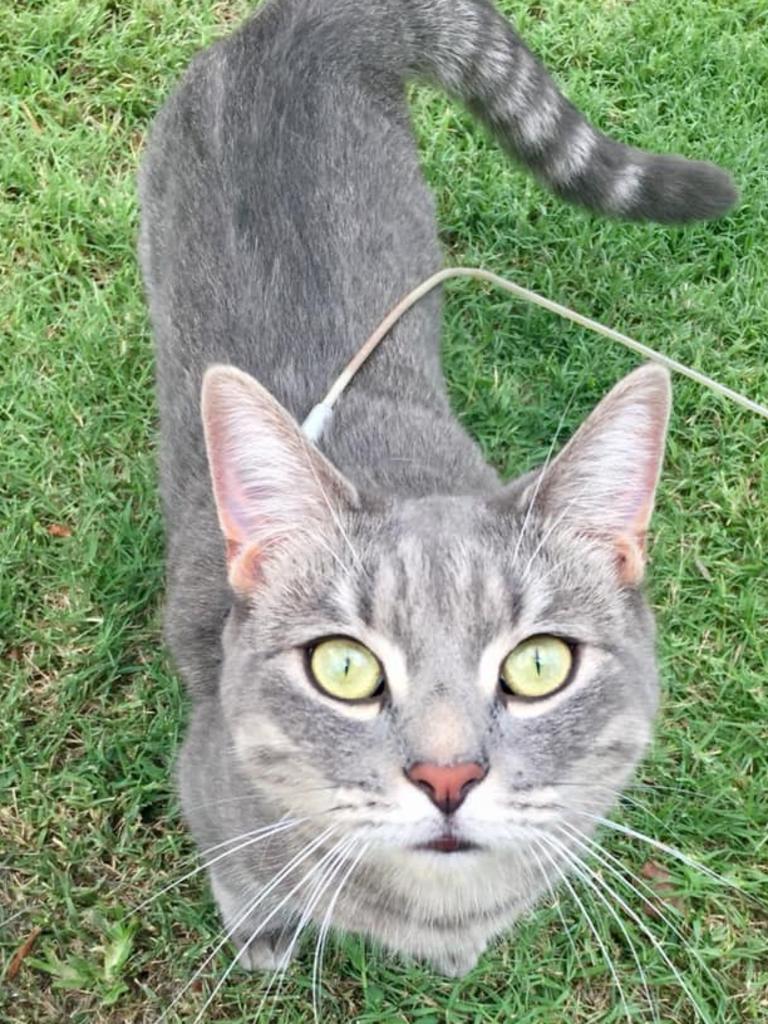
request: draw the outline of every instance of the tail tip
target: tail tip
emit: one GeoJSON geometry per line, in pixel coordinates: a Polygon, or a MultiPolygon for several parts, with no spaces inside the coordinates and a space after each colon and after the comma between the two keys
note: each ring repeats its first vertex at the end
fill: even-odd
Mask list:
{"type": "Polygon", "coordinates": [[[739,192],[731,175],[721,167],[707,162],[692,162],[689,167],[685,191],[681,198],[682,212],[689,214],[685,219],[712,219],[722,216],[734,207],[739,199],[739,192]]]}
{"type": "Polygon", "coordinates": [[[662,157],[652,160],[645,173],[645,202],[641,203],[637,212],[644,218],[648,216],[658,221],[681,224],[701,220],[711,220],[722,216],[735,206],[739,198],[739,192],[731,175],[722,168],[709,162],[688,160],[678,157],[662,157]]]}

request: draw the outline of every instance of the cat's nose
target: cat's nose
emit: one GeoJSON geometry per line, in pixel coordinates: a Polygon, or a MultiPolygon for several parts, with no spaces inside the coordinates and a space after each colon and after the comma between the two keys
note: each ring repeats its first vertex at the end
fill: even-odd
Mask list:
{"type": "Polygon", "coordinates": [[[447,814],[454,812],[463,802],[471,788],[484,779],[488,768],[476,762],[465,762],[447,766],[439,765],[420,761],[404,771],[406,776],[414,785],[423,790],[440,810],[447,814]]]}

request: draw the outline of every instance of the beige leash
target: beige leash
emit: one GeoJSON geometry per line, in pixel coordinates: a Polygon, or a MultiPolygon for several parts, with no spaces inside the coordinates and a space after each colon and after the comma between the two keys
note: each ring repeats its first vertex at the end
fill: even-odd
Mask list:
{"type": "Polygon", "coordinates": [[[768,419],[768,408],[677,361],[624,334],[489,271],[465,267],[448,267],[434,274],[411,291],[394,307],[346,366],[321,402],[314,406],[302,425],[303,432],[313,441],[318,441],[331,418],[335,403],[365,361],[404,313],[430,291],[446,280],[459,277],[471,278],[489,283],[522,299],[555,313],[626,347],[647,358],[691,379],[748,410],[768,419]]]}

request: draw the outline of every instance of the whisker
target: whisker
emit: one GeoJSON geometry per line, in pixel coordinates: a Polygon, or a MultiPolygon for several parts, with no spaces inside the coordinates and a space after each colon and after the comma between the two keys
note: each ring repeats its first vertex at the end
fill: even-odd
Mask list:
{"type": "Polygon", "coordinates": [[[672,921],[666,917],[653,900],[657,900],[673,913],[682,916],[681,911],[666,901],[653,889],[616,856],[606,849],[598,842],[568,822],[563,822],[560,827],[568,832],[574,840],[581,845],[588,844],[590,852],[609,870],[629,887],[654,913],[658,915],[667,926],[674,931],[680,940],[684,941],[682,934],[672,921]],[[645,897],[631,882],[630,878],[650,895],[645,897]],[[627,874],[622,874],[622,870],[627,874]]]}
{"type": "Polygon", "coordinates": [[[320,878],[313,891],[294,931],[292,940],[286,948],[280,963],[272,976],[257,1009],[254,1020],[261,1021],[261,1014],[265,1004],[271,993],[275,982],[279,977],[279,982],[275,995],[276,1001],[279,996],[286,977],[287,969],[294,950],[303,929],[311,918],[312,911],[344,865],[347,855],[360,840],[353,835],[347,842],[336,847],[336,856],[330,864],[329,870],[320,878]]]}
{"type": "MultiPolygon", "coordinates": [[[[306,859],[335,830],[332,825],[298,854],[293,857],[283,869],[274,876],[267,885],[262,887],[256,895],[248,902],[244,911],[229,928],[225,928],[223,937],[216,945],[213,950],[162,1013],[154,1024],[160,1024],[207,967],[219,952],[234,935],[260,903],[270,895],[275,888],[292,870],[306,859]]],[[[240,953],[235,957],[234,964],[238,960],[240,953]]]]}
{"type": "Polygon", "coordinates": [[[531,566],[541,550],[553,533],[561,524],[577,499],[580,495],[574,495],[568,502],[559,514],[552,521],[544,532],[529,558],[522,573],[522,579],[527,581],[531,566]]]}
{"type": "MultiPolygon", "coordinates": [[[[193,1024],[199,1024],[211,1004],[242,956],[246,952],[257,936],[299,889],[338,852],[339,843],[324,854],[302,877],[299,881],[275,906],[260,922],[252,932],[249,938],[241,949],[228,966],[219,980],[202,1008],[194,1019],[193,1024]]],[[[335,828],[331,827],[308,848],[304,851],[301,861],[305,860],[335,828]]],[[[281,879],[275,878],[270,884],[263,896],[269,895],[281,879]]],[[[251,906],[246,917],[255,909],[251,906]]],[[[283,877],[289,872],[283,871],[283,877]]]]}
{"type": "Polygon", "coordinates": [[[276,831],[284,831],[290,826],[294,826],[306,822],[308,818],[295,819],[283,818],[272,824],[267,826],[262,826],[257,829],[221,841],[211,846],[200,849],[200,856],[205,856],[232,843],[255,836],[276,831]]]}
{"type": "Polygon", "coordinates": [[[604,905],[618,926],[624,936],[636,965],[643,989],[655,1021],[659,1023],[658,1009],[649,987],[647,977],[632,939],[623,921],[592,878],[599,878],[593,870],[577,856],[570,851],[566,845],[550,834],[546,838],[560,849],[561,854],[571,863],[572,867],[604,905]]]}
{"type": "Polygon", "coordinates": [[[604,848],[595,840],[571,825],[564,823],[560,828],[569,832],[574,842],[593,855],[617,880],[623,884],[645,904],[667,926],[695,960],[716,988],[720,987],[716,977],[696,949],[688,943],[680,928],[661,910],[655,900],[676,913],[681,914],[641,879],[632,872],[616,857],[604,848]],[[654,900],[643,894],[638,887],[634,885],[630,878],[634,880],[654,898],[654,900]]]}
{"type": "MultiPolygon", "coordinates": [[[[537,585],[541,584],[554,574],[560,570],[572,560],[572,558],[568,557],[549,567],[547,570],[536,577],[536,581],[537,585]]],[[[526,569],[526,574],[530,565],[529,561],[529,565],[526,569]]]]}
{"type": "MultiPolygon", "coordinates": [[[[223,859],[245,848],[255,845],[264,839],[295,827],[298,822],[290,821],[256,830],[251,834],[255,838],[250,838],[231,849],[227,850],[185,874],[180,878],[170,883],[129,911],[127,917],[135,914],[169,891],[223,859]]],[[[208,852],[243,838],[239,836],[234,839],[224,841],[210,848],[208,852]]],[[[249,832],[243,835],[248,836],[249,832]]]]}
{"type": "Polygon", "coordinates": [[[541,878],[543,879],[553,900],[553,904],[558,914],[562,926],[563,932],[567,938],[573,954],[574,958],[578,963],[580,967],[583,967],[581,956],[574,940],[562,909],[558,892],[548,875],[535,846],[531,846],[530,850],[538,866],[541,878]]]}
{"type": "MultiPolygon", "coordinates": [[[[357,846],[360,841],[358,837],[352,836],[348,842],[337,851],[337,856],[330,866],[329,870],[321,879],[315,889],[302,915],[296,934],[297,937],[299,930],[309,922],[313,910],[341,870],[347,859],[348,854],[357,846]]],[[[284,971],[296,944],[296,937],[289,947],[284,957],[284,962],[279,969],[284,971]]]]}
{"type": "MultiPolygon", "coordinates": [[[[677,787],[669,786],[632,779],[625,784],[625,788],[638,789],[647,790],[651,792],[664,792],[693,797],[701,797],[701,792],[694,790],[690,790],[683,787],[677,787]]],[[[564,786],[587,786],[600,788],[600,784],[596,783],[589,783],[589,784],[567,780],[558,780],[551,781],[551,785],[564,786]]],[[[603,786],[602,788],[612,788],[603,786]]]]}
{"type": "MultiPolygon", "coordinates": [[[[569,783],[580,788],[597,789],[612,794],[619,803],[626,801],[631,807],[639,810],[658,824],[665,831],[669,829],[669,824],[662,819],[657,815],[645,804],[629,793],[624,791],[618,791],[613,787],[598,783],[569,783]]],[[[569,785],[568,783],[556,784],[559,785],[569,785]]]]}
{"type": "Polygon", "coordinates": [[[550,835],[547,838],[561,848],[563,854],[577,871],[583,869],[590,872],[592,877],[619,905],[649,940],[675,977],[678,983],[687,996],[698,1017],[707,1024],[712,1024],[708,1013],[703,1010],[698,999],[693,993],[657,938],[639,916],[604,878],[592,871],[576,854],[569,850],[561,842],[550,835]]]}
{"type": "Polygon", "coordinates": [[[737,892],[742,896],[760,907],[765,907],[764,903],[738,885],[699,862],[693,859],[678,849],[663,842],[652,838],[641,832],[599,815],[573,809],[574,813],[587,817],[605,827],[632,838],[645,842],[654,848],[674,857],[690,868],[719,883],[737,892]]]}
{"type": "Polygon", "coordinates": [[[571,884],[566,874],[541,840],[551,838],[545,833],[539,832],[537,842],[540,850],[548,860],[578,906],[600,949],[616,986],[627,1020],[632,1024],[632,1020],[628,1003],[615,966],[599,931],[588,913],[584,904],[571,884]]]}
{"type": "MultiPolygon", "coordinates": [[[[303,449],[307,464],[323,499],[338,531],[341,535],[359,570],[368,576],[368,574],[358,553],[354,547],[347,533],[335,508],[328,497],[318,473],[307,449],[303,449]]],[[[352,575],[348,568],[339,559],[335,559],[348,575],[352,575]]],[[[331,548],[326,548],[332,554],[331,548]]]]}
{"type": "Polygon", "coordinates": [[[319,990],[322,974],[322,962],[328,933],[331,924],[333,911],[345,885],[370,846],[370,842],[366,842],[362,847],[343,876],[326,910],[320,929],[313,962],[312,981],[313,1014],[316,1024],[319,1024],[320,1004],[319,990]]]}

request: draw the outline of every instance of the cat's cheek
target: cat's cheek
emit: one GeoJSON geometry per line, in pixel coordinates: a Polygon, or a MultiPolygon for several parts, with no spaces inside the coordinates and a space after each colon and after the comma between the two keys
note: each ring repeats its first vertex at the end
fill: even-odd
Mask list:
{"type": "Polygon", "coordinates": [[[652,739],[653,719],[629,710],[612,718],[596,737],[593,750],[596,757],[602,756],[615,762],[617,778],[623,774],[623,781],[617,781],[616,785],[623,785],[630,777],[635,765],[645,753],[652,739]]]}
{"type": "Polygon", "coordinates": [[[252,762],[259,751],[267,750],[282,753],[292,751],[293,745],[290,740],[282,730],[272,719],[266,718],[259,712],[238,716],[232,727],[233,742],[236,755],[244,763],[252,762]]]}

